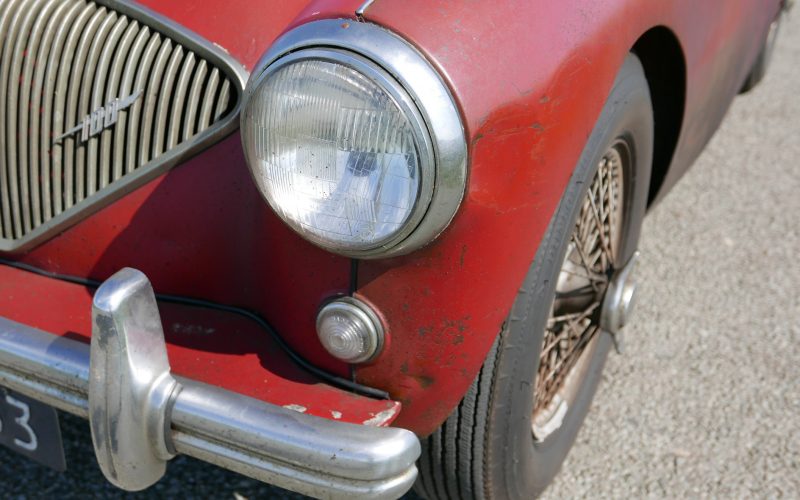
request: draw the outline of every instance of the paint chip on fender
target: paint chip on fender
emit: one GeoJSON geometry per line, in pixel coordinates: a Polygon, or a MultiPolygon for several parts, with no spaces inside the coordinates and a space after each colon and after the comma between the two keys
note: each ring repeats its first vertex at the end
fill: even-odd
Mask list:
{"type": "Polygon", "coordinates": [[[375,414],[370,413],[373,417],[363,422],[364,425],[371,426],[381,426],[392,419],[396,413],[396,408],[391,408],[375,414]]]}
{"type": "Polygon", "coordinates": [[[301,413],[305,413],[307,410],[307,408],[301,405],[293,404],[286,404],[288,405],[283,405],[283,408],[289,409],[301,413]]]}

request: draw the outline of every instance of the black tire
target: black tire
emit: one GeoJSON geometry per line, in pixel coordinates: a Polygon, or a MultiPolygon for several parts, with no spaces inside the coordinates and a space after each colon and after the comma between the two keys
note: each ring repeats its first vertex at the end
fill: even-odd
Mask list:
{"type": "Polygon", "coordinates": [[[430,499],[531,499],[543,491],[557,473],[574,441],[595,392],[611,344],[611,336],[601,332],[588,361],[588,370],[578,386],[575,398],[560,427],[542,441],[535,442],[531,428],[533,390],[545,327],[555,292],[555,286],[580,207],[600,162],[609,147],[621,137],[630,145],[631,160],[624,174],[623,233],[621,240],[619,260],[626,263],[636,250],[647,200],[653,144],[653,113],[648,86],[641,64],[636,56],[628,55],[623,66],[516,298],[509,316],[475,381],[458,407],[439,429],[423,441],[416,492],[430,499]]]}
{"type": "Polygon", "coordinates": [[[764,78],[769,68],[776,45],[782,19],[782,12],[773,22],[770,26],[761,51],[752,68],[743,86],[740,91],[740,94],[747,93],[756,87],[764,78]]]}

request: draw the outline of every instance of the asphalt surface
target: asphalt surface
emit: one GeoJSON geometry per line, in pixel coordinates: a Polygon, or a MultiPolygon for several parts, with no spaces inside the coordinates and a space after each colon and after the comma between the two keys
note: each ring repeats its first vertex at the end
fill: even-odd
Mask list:
{"type": "MultiPolygon", "coordinates": [[[[736,101],[722,127],[691,171],[646,220],[641,247],[643,258],[640,268],[643,285],[637,315],[626,331],[627,353],[611,356],[593,407],[560,476],[545,494],[545,498],[586,497],[628,498],[633,497],[800,498],[800,201],[800,93],[800,12],[784,26],[772,70],[760,88],[736,101]]],[[[296,498],[300,497],[181,456],[170,464],[167,476],[145,494],[125,494],[107,484],[98,470],[91,449],[88,425],[65,414],[61,419],[69,471],[60,475],[0,448],[0,497],[101,497],[296,498]]]]}

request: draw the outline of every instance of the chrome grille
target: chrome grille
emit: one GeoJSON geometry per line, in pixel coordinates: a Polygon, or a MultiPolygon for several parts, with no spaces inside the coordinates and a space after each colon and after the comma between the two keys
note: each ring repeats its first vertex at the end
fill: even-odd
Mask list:
{"type": "Polygon", "coordinates": [[[190,33],[184,33],[156,15],[130,4],[93,2],[81,0],[5,0],[0,3],[0,207],[0,233],[5,251],[19,246],[15,242],[57,225],[106,191],[158,163],[173,150],[180,149],[183,158],[198,137],[210,137],[211,133],[201,134],[223,121],[231,122],[230,116],[238,106],[241,84],[233,67],[225,65],[225,54],[190,33]],[[86,131],[63,135],[83,122],[85,130],[93,116],[99,119],[89,136],[86,131]],[[129,106],[111,114],[114,101],[140,94],[129,106]]]}

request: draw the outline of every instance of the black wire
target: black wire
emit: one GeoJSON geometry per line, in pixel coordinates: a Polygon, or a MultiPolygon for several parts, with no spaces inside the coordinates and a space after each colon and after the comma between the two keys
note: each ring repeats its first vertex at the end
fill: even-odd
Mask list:
{"type": "MultiPolygon", "coordinates": [[[[366,386],[329,373],[313,365],[292,349],[267,321],[255,312],[239,307],[221,304],[210,301],[174,295],[156,293],[155,296],[158,301],[221,311],[236,314],[254,321],[273,338],[284,351],[296,364],[317,377],[337,387],[348,390],[354,393],[378,399],[390,399],[389,394],[384,391],[366,386]]],[[[0,265],[4,265],[36,274],[42,276],[91,288],[97,288],[101,285],[99,281],[47,271],[28,264],[12,261],[0,258],[0,265]]]]}
{"type": "MultiPolygon", "coordinates": [[[[350,277],[349,284],[348,295],[352,297],[356,291],[358,287],[358,263],[360,262],[356,259],[351,259],[350,272],[350,277]]],[[[350,364],[349,369],[350,380],[355,382],[356,378],[356,370],[354,365],[350,364]]]]}
{"type": "Polygon", "coordinates": [[[351,259],[350,272],[350,283],[348,291],[348,295],[352,296],[358,288],[358,272],[359,260],[355,259],[351,259]]]}

